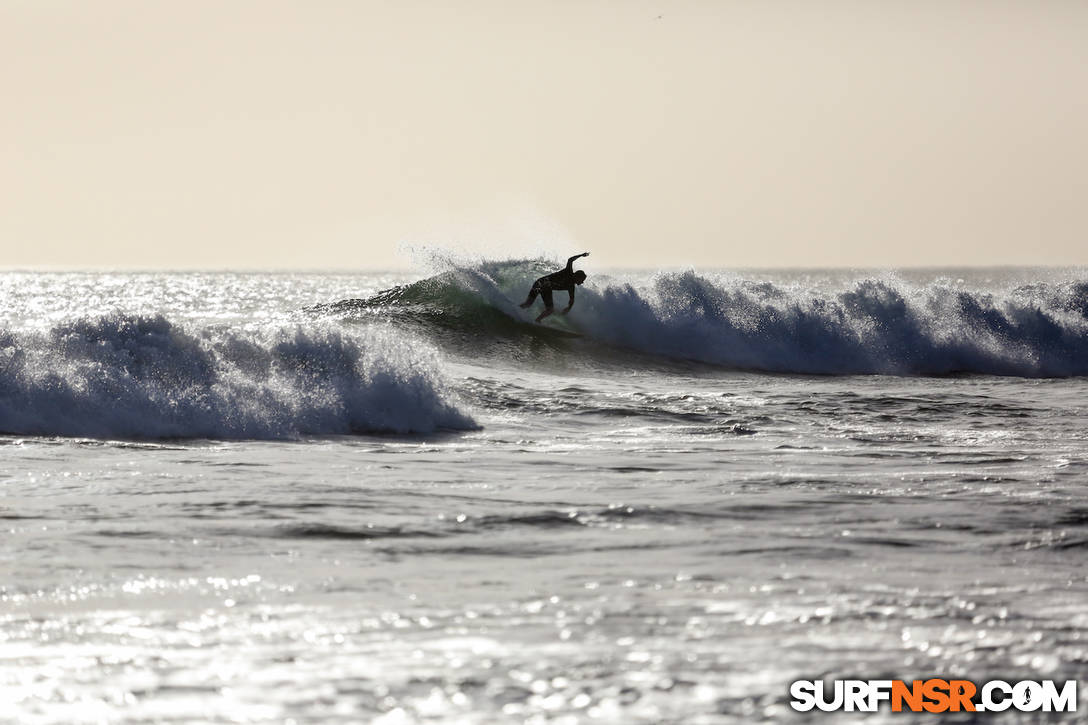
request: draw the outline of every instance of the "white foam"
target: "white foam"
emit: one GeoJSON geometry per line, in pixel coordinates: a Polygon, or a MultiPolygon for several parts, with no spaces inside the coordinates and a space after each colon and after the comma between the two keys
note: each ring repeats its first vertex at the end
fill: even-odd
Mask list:
{"type": "Polygon", "coordinates": [[[576,317],[579,327],[596,338],[643,351],[744,368],[801,373],[845,374],[858,373],[911,374],[943,374],[957,372],[1028,376],[1088,375],[1088,285],[1082,282],[1019,288],[1008,292],[973,292],[938,284],[915,286],[891,279],[862,278],[833,293],[799,291],[767,283],[715,280],[690,272],[661,274],[650,289],[612,283],[597,292],[580,293],[576,317]]]}
{"type": "Polygon", "coordinates": [[[273,439],[370,432],[419,433],[476,427],[471,417],[449,393],[433,350],[380,329],[346,329],[314,323],[298,326],[281,325],[251,330],[225,326],[184,326],[161,316],[112,315],[60,323],[44,331],[0,332],[0,431],[17,434],[141,438],[246,438],[273,439]]]}

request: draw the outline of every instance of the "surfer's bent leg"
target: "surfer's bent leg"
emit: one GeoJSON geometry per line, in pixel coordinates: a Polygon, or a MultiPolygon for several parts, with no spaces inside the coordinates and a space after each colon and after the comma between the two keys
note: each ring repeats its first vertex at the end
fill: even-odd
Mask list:
{"type": "Polygon", "coordinates": [[[545,288],[540,291],[540,293],[545,305],[545,309],[536,319],[537,322],[552,314],[554,310],[553,305],[553,296],[551,288],[545,288]]]}
{"type": "Polygon", "coordinates": [[[520,305],[521,308],[527,308],[531,306],[540,292],[541,288],[540,282],[538,279],[533,285],[525,302],[520,305]]]}

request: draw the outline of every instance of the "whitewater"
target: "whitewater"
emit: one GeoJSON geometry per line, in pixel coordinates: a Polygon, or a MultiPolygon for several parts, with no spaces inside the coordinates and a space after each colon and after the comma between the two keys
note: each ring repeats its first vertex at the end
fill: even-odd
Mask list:
{"type": "MultiPolygon", "coordinates": [[[[1051,679],[1088,681],[1088,503],[1088,269],[756,271],[693,270],[601,271],[590,257],[571,314],[537,326],[518,306],[534,279],[563,265],[545,259],[445,261],[420,274],[0,272],[0,722],[752,723],[815,719],[789,709],[789,683],[797,679],[1051,679]]],[[[1005,712],[990,722],[1077,721],[1074,715],[1005,712]]],[[[869,722],[926,722],[956,718],[881,712],[869,722]]]]}

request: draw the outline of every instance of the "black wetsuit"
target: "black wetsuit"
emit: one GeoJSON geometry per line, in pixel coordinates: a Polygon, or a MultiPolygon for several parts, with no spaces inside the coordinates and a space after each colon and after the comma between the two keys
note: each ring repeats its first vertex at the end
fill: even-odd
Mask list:
{"type": "Polygon", "coordinates": [[[544,301],[545,314],[540,317],[547,317],[555,306],[552,299],[552,293],[558,290],[566,290],[570,295],[570,304],[566,306],[569,310],[574,304],[574,287],[578,286],[580,280],[585,280],[585,272],[574,272],[574,260],[589,256],[588,252],[567,259],[567,267],[551,274],[546,274],[540,279],[535,281],[525,302],[521,303],[521,307],[529,307],[539,294],[544,301]]]}
{"type": "Polygon", "coordinates": [[[545,304],[545,309],[534,321],[539,322],[553,313],[553,290],[564,290],[568,291],[570,298],[568,307],[562,310],[562,314],[566,314],[574,304],[575,296],[575,287],[584,282],[586,275],[583,271],[574,272],[573,265],[575,260],[589,255],[588,252],[570,257],[564,269],[537,279],[532,286],[525,302],[520,305],[523,309],[530,307],[538,296],[542,297],[545,304]]]}
{"type": "Polygon", "coordinates": [[[567,268],[540,278],[535,281],[524,306],[532,305],[538,295],[542,298],[546,308],[550,309],[554,307],[553,296],[553,291],[560,290],[565,290],[569,292],[571,306],[574,301],[576,284],[572,270],[569,266],[567,268]]]}

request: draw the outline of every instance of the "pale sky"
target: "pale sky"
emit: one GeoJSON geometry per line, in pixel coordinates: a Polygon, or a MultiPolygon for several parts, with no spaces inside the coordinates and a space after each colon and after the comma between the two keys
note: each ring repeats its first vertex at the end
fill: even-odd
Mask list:
{"type": "Polygon", "coordinates": [[[557,257],[588,249],[598,267],[707,267],[1088,264],[1088,1],[796,1],[488,1],[237,0],[0,0],[0,267],[389,269],[408,264],[402,245],[501,249],[505,255],[550,250],[557,257]]]}

